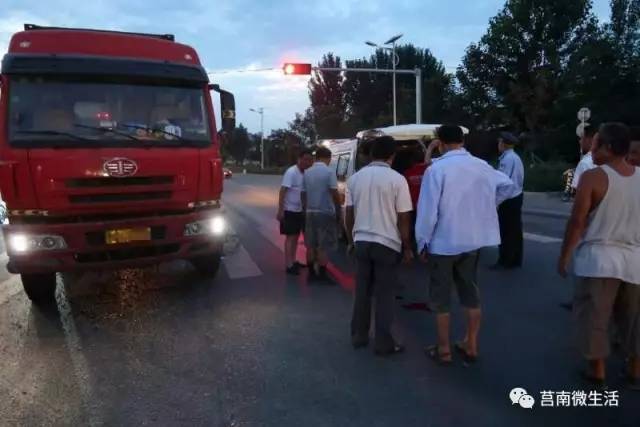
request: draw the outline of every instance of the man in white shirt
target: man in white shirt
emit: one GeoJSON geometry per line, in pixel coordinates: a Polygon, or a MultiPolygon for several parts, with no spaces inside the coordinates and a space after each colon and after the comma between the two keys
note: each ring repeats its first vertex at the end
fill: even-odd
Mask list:
{"type": "Polygon", "coordinates": [[[511,269],[521,267],[523,255],[523,237],[522,214],[523,197],[524,167],[520,158],[513,149],[519,142],[517,137],[509,132],[501,132],[498,142],[498,149],[501,154],[499,160],[499,170],[509,177],[514,183],[515,189],[512,197],[504,201],[498,208],[501,243],[499,249],[499,259],[492,269],[511,269]]]}
{"type": "Polygon", "coordinates": [[[464,149],[463,133],[459,126],[443,125],[437,131],[441,156],[427,171],[423,179],[417,210],[416,237],[422,261],[428,262],[431,276],[430,293],[432,307],[436,312],[438,343],[425,349],[427,355],[444,366],[452,362],[449,333],[451,296],[452,288],[456,287],[460,301],[464,308],[467,320],[467,329],[464,339],[456,345],[456,350],[460,352],[468,364],[477,359],[477,337],[480,326],[481,312],[477,276],[478,253],[480,248],[499,245],[500,239],[497,205],[514,195],[515,189],[513,182],[503,173],[494,169],[486,162],[473,156],[464,149]]]}
{"type": "Polygon", "coordinates": [[[396,142],[390,137],[380,137],[373,141],[371,150],[372,162],[352,176],[347,183],[345,220],[348,237],[352,246],[355,241],[356,266],[356,287],[351,328],[352,345],[356,348],[368,346],[371,312],[371,298],[375,295],[375,354],[380,355],[390,355],[403,352],[404,347],[396,343],[391,333],[394,299],[393,292],[397,279],[397,270],[402,252],[405,263],[414,258],[410,231],[412,204],[408,185],[406,179],[390,167],[395,156],[396,142]]]}
{"type": "Polygon", "coordinates": [[[581,176],[588,170],[595,168],[596,166],[593,161],[592,152],[593,138],[597,131],[596,127],[591,125],[586,125],[581,139],[580,144],[583,155],[575,170],[571,186],[574,193],[577,190],[581,176]]]}
{"type": "Polygon", "coordinates": [[[311,150],[302,150],[299,155],[297,163],[289,168],[284,174],[279,195],[279,202],[277,218],[280,223],[280,233],[285,236],[285,245],[284,249],[286,270],[287,274],[294,275],[299,275],[302,264],[296,261],[296,254],[299,237],[305,227],[305,217],[302,196],[304,175],[304,171],[312,165],[313,161],[313,155],[311,150]]]}

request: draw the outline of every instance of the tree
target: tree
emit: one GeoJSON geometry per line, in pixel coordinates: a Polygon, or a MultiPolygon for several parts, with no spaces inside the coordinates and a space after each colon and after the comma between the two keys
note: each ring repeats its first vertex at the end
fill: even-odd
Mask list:
{"type": "Polygon", "coordinates": [[[247,157],[249,152],[250,144],[250,138],[247,129],[240,123],[239,126],[235,128],[231,136],[231,140],[228,149],[229,153],[235,160],[237,165],[242,165],[247,157]]]}
{"type": "MultiPolygon", "coordinates": [[[[344,85],[348,116],[354,128],[359,129],[391,125],[393,119],[392,113],[393,109],[392,74],[385,74],[353,72],[347,73],[344,85]]],[[[395,48],[399,61],[396,68],[407,69],[421,68],[422,72],[422,102],[423,112],[421,121],[434,122],[441,122],[450,115],[451,100],[453,95],[452,78],[446,71],[441,61],[437,60],[428,49],[423,49],[407,44],[395,48]]],[[[398,123],[416,123],[415,83],[415,76],[400,74],[396,78],[397,82],[396,97],[398,123]]],[[[348,68],[369,68],[392,69],[392,53],[383,49],[379,49],[368,59],[361,59],[346,62],[348,68]]]]}
{"type": "Polygon", "coordinates": [[[478,44],[469,47],[457,74],[463,96],[468,100],[469,113],[477,123],[497,125],[510,125],[517,129],[536,133],[550,124],[551,112],[561,90],[560,84],[563,68],[573,51],[580,44],[579,37],[584,33],[584,29],[592,20],[590,0],[508,0],[501,12],[490,20],[489,28],[478,44]],[[482,108],[488,106],[484,114],[482,108]]]}
{"type": "MultiPolygon", "coordinates": [[[[344,76],[340,73],[319,71],[314,74],[310,80],[309,85],[309,92],[312,108],[314,125],[319,137],[330,138],[340,137],[343,133],[343,128],[345,120],[345,104],[343,86],[344,76]]],[[[337,68],[341,68],[341,58],[329,53],[323,56],[322,61],[318,64],[320,67],[337,68]]]]}
{"type": "MultiPolygon", "coordinates": [[[[347,72],[343,74],[332,72],[318,72],[310,83],[310,95],[314,120],[318,135],[323,138],[352,137],[357,131],[362,129],[390,125],[393,121],[392,75],[379,73],[347,72]]],[[[452,115],[452,108],[456,106],[454,102],[453,79],[451,75],[447,74],[442,63],[433,56],[430,51],[407,44],[395,48],[399,59],[398,68],[411,69],[420,68],[422,72],[423,95],[422,99],[423,115],[422,119],[431,122],[441,122],[452,115]]],[[[415,91],[415,77],[410,75],[397,75],[397,114],[399,123],[415,123],[416,112],[415,91]]],[[[392,53],[383,49],[377,49],[375,53],[368,58],[346,60],[346,68],[369,68],[392,69],[392,53]]],[[[319,65],[323,67],[340,67],[341,63],[340,59],[330,54],[325,55],[319,65]]]]}
{"type": "Polygon", "coordinates": [[[312,108],[308,108],[304,114],[296,113],[294,120],[289,123],[289,131],[294,134],[300,137],[305,145],[310,145],[314,144],[317,138],[317,134],[315,128],[314,117],[312,108]]]}

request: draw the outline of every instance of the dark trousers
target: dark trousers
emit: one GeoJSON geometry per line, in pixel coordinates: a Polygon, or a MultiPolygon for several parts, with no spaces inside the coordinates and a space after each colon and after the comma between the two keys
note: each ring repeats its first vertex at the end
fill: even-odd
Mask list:
{"type": "Polygon", "coordinates": [[[498,263],[504,266],[511,267],[522,265],[523,251],[523,237],[522,216],[523,194],[505,201],[498,208],[499,223],[501,238],[501,244],[499,248],[499,258],[498,263]]]}
{"type": "Polygon", "coordinates": [[[397,269],[399,264],[400,254],[381,244],[369,242],[356,242],[355,246],[356,262],[356,284],[355,297],[351,327],[351,335],[354,343],[363,343],[368,341],[371,317],[372,297],[375,297],[375,349],[382,352],[391,350],[395,345],[391,332],[391,326],[393,319],[394,289],[397,279],[397,269]]]}

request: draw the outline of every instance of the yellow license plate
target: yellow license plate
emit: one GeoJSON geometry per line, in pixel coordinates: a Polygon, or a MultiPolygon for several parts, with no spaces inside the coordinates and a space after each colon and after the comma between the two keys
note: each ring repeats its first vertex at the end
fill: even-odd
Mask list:
{"type": "Polygon", "coordinates": [[[132,242],[145,241],[151,241],[151,230],[149,226],[145,228],[120,229],[108,230],[105,233],[105,240],[107,244],[119,244],[132,242]]]}

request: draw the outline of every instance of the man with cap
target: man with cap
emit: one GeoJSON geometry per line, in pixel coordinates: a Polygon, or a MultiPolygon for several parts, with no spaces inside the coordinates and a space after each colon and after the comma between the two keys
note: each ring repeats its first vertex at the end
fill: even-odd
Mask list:
{"type": "Polygon", "coordinates": [[[512,269],[521,267],[523,254],[523,239],[522,216],[524,169],[522,161],[513,148],[520,142],[515,135],[509,132],[501,132],[498,141],[498,148],[500,153],[499,162],[499,170],[505,174],[512,180],[516,187],[513,197],[504,201],[498,208],[499,224],[501,239],[499,250],[499,259],[492,269],[512,269]]]}

